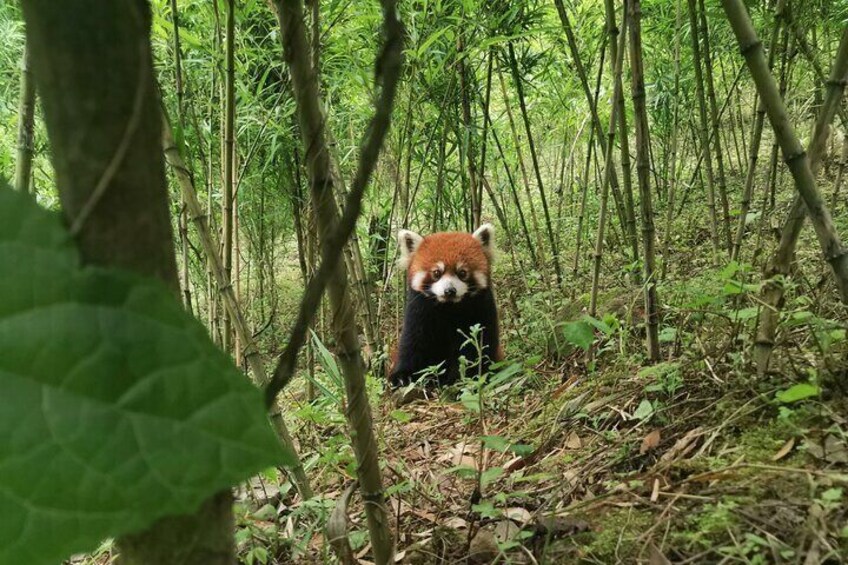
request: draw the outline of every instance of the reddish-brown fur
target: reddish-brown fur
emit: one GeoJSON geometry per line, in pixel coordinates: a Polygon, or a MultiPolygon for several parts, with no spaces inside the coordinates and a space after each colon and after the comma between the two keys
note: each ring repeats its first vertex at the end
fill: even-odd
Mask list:
{"type": "Polygon", "coordinates": [[[409,282],[416,271],[428,271],[428,278],[424,280],[429,283],[430,273],[437,262],[444,263],[446,273],[453,274],[457,264],[463,264],[470,273],[479,272],[484,273],[488,282],[490,274],[490,262],[480,242],[471,234],[462,232],[441,232],[425,236],[412,258],[407,268],[407,275],[409,282]]]}
{"type": "MultiPolygon", "coordinates": [[[[455,274],[456,265],[461,264],[470,273],[483,273],[488,284],[490,284],[491,266],[490,259],[484,251],[482,243],[470,233],[460,232],[440,232],[425,236],[407,266],[407,280],[410,284],[415,274],[424,270],[427,274],[424,280],[425,286],[432,283],[432,272],[437,263],[443,263],[445,273],[455,274]]],[[[389,362],[389,373],[393,370],[397,363],[398,355],[398,344],[394,343],[390,351],[389,362]]],[[[502,346],[498,346],[493,360],[497,362],[503,360],[504,356],[502,346]]]]}

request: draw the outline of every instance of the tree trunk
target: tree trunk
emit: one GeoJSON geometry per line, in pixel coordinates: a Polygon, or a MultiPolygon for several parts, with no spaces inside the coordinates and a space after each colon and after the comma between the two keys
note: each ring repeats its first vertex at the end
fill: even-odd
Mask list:
{"type": "MultiPolygon", "coordinates": [[[[149,39],[151,19],[148,3],[138,0],[126,3],[34,0],[22,2],[32,54],[33,71],[41,98],[50,141],[62,208],[85,263],[116,267],[161,280],[178,296],[179,288],[162,157],[160,150],[160,124],[149,39]],[[85,132],[84,143],[80,139],[80,132],[85,132]]],[[[158,564],[167,563],[229,565],[235,561],[234,528],[231,493],[227,490],[208,499],[195,514],[164,518],[145,531],[118,540],[123,564],[158,564]]]]}

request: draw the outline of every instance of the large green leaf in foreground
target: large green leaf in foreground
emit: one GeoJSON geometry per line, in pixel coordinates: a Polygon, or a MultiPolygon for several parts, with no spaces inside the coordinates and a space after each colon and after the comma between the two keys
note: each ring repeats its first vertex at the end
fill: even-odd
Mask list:
{"type": "Polygon", "coordinates": [[[78,256],[57,216],[42,209],[26,197],[0,185],[0,564],[54,563],[72,553],[93,548],[100,540],[143,528],[162,516],[193,511],[208,496],[286,458],[266,417],[260,394],[209,339],[202,326],[183,310],[177,299],[159,283],[116,271],[80,267],[78,256]]]}

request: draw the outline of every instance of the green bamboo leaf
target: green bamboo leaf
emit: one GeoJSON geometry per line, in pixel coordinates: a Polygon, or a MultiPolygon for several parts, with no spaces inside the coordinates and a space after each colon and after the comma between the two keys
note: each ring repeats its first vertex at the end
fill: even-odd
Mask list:
{"type": "Polygon", "coordinates": [[[809,383],[799,383],[787,389],[776,392],[776,399],[783,403],[792,403],[812,397],[817,396],[820,392],[819,387],[809,383]]]}
{"type": "Polygon", "coordinates": [[[27,196],[0,187],[0,439],[0,563],[55,563],[73,553],[93,549],[100,540],[142,529],[163,516],[194,511],[205,498],[268,467],[292,460],[282,451],[267,418],[260,394],[211,341],[202,326],[184,311],[173,293],[158,282],[118,271],[81,267],[78,256],[57,216],[38,207],[27,196]]]}

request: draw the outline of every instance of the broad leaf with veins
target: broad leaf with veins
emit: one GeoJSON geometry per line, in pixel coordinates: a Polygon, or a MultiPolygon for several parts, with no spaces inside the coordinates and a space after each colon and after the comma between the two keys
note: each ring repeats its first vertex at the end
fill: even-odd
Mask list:
{"type": "Polygon", "coordinates": [[[292,460],[281,448],[266,415],[260,393],[211,341],[202,326],[183,310],[177,298],[160,283],[123,272],[81,266],[77,253],[57,216],[37,206],[30,198],[0,185],[0,564],[54,563],[75,552],[91,549],[102,539],[142,529],[160,517],[194,511],[205,498],[265,468],[292,460]]]}

